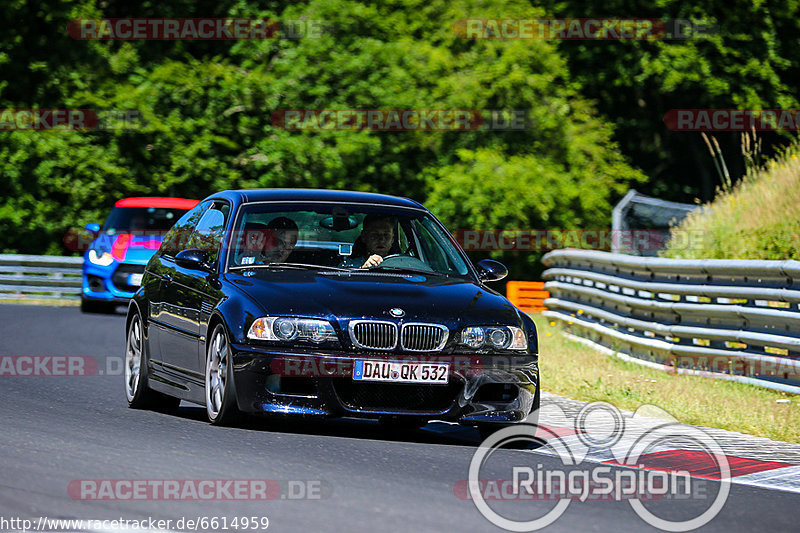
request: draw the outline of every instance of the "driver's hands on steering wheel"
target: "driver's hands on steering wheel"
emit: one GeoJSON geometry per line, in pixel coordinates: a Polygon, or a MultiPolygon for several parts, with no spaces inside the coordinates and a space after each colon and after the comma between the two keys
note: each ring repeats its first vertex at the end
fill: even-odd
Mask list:
{"type": "Polygon", "coordinates": [[[374,254],[369,257],[361,267],[362,268],[367,268],[377,266],[383,262],[383,257],[376,254],[374,254]]]}

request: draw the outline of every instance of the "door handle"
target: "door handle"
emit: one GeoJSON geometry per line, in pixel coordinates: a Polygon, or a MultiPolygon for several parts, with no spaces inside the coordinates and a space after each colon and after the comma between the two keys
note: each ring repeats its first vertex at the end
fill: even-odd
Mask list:
{"type": "Polygon", "coordinates": [[[171,283],[173,281],[173,277],[169,274],[165,274],[162,276],[162,280],[167,284],[171,283]]]}

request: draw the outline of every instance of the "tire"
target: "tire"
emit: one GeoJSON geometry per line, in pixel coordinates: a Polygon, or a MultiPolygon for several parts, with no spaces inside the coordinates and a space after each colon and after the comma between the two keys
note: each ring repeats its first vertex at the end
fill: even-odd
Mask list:
{"type": "Polygon", "coordinates": [[[139,314],[135,313],[130,321],[126,341],[125,366],[124,372],[126,397],[129,407],[135,409],[150,409],[165,412],[175,411],[181,400],[153,390],[148,387],[148,368],[146,351],[144,347],[143,326],[139,314]]]}
{"type": "Polygon", "coordinates": [[[230,350],[228,338],[225,327],[221,324],[217,324],[209,338],[206,357],[205,385],[206,412],[210,422],[215,425],[232,425],[239,421],[240,415],[236,401],[230,350]]]}

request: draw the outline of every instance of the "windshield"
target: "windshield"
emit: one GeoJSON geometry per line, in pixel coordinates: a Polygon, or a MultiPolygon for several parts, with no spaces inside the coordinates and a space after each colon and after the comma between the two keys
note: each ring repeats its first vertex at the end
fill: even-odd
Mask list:
{"type": "Polygon", "coordinates": [[[452,243],[449,236],[430,215],[422,211],[362,206],[251,204],[242,207],[235,224],[228,265],[233,270],[251,268],[298,268],[357,271],[414,272],[463,277],[469,276],[469,269],[463,256],[452,243]]]}
{"type": "Polygon", "coordinates": [[[105,225],[104,230],[107,234],[154,232],[165,232],[187,211],[186,209],[153,207],[114,207],[105,225]]]}

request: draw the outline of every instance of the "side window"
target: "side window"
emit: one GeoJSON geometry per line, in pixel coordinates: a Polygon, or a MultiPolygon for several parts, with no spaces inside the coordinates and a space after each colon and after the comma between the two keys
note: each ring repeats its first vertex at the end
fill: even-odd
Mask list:
{"type": "Polygon", "coordinates": [[[209,255],[210,261],[216,262],[219,255],[221,244],[224,237],[226,223],[230,210],[230,205],[225,202],[219,201],[214,201],[207,211],[204,212],[191,236],[188,247],[200,249],[206,251],[209,255]]]}
{"type": "Polygon", "coordinates": [[[174,257],[180,251],[190,248],[189,243],[191,237],[194,229],[206,209],[210,206],[212,202],[202,202],[182,216],[166,234],[158,253],[160,254],[174,257]]]}
{"type": "Polygon", "coordinates": [[[437,242],[446,242],[450,238],[431,219],[425,218],[420,226],[423,231],[420,232],[423,237],[424,243],[426,247],[430,247],[432,257],[430,262],[438,264],[437,270],[441,272],[456,272],[461,275],[465,275],[468,271],[468,267],[458,255],[455,248],[451,246],[442,247],[437,242]]]}
{"type": "Polygon", "coordinates": [[[427,260],[428,264],[437,272],[446,272],[450,270],[442,253],[437,246],[434,238],[430,234],[427,228],[415,221],[415,227],[421,248],[422,254],[427,260]]]}
{"type": "Polygon", "coordinates": [[[413,232],[414,230],[412,224],[407,220],[400,219],[397,230],[397,237],[399,244],[400,252],[410,256],[419,258],[419,254],[416,248],[417,248],[414,242],[413,232]]]}
{"type": "Polygon", "coordinates": [[[435,224],[432,220],[426,218],[420,223],[415,222],[415,227],[423,257],[427,259],[428,264],[436,271],[442,273],[451,273],[456,272],[462,275],[467,273],[467,266],[455,255],[455,250],[448,250],[448,248],[443,248],[439,243],[444,241],[448,238],[435,224]]]}

